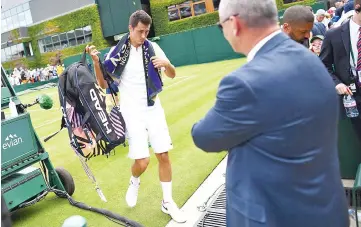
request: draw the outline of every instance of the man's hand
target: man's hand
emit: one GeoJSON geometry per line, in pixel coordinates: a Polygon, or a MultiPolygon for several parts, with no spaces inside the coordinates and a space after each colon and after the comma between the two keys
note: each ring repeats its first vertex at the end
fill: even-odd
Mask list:
{"type": "Polygon", "coordinates": [[[103,73],[100,67],[101,67],[99,61],[100,60],[98,54],[100,54],[100,52],[96,50],[96,47],[92,45],[92,46],[87,45],[86,47],[86,51],[91,57],[93,62],[95,74],[97,81],[100,87],[104,89],[108,87],[107,83],[104,78],[103,73]]]}
{"type": "Polygon", "coordinates": [[[156,56],[153,56],[151,59],[153,64],[155,68],[159,69],[163,67],[166,68],[170,66],[170,64],[169,60],[165,59],[162,59],[156,56]]]}
{"type": "Polygon", "coordinates": [[[337,87],[335,87],[338,94],[341,95],[353,95],[353,94],[349,87],[342,83],[339,84],[335,86],[337,87]]]}
{"type": "Polygon", "coordinates": [[[91,45],[92,46],[87,45],[86,47],[86,51],[91,57],[94,63],[95,63],[99,62],[99,58],[98,54],[100,54],[100,53],[96,48],[95,46],[91,45]]]}

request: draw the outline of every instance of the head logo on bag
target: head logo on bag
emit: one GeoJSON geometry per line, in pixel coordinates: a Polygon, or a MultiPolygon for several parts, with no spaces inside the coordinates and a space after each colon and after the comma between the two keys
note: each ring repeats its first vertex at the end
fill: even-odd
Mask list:
{"type": "Polygon", "coordinates": [[[89,94],[99,117],[103,126],[106,130],[107,135],[108,134],[112,132],[112,130],[109,126],[109,124],[108,120],[106,116],[106,110],[101,107],[100,102],[105,102],[105,94],[103,97],[103,92],[97,84],[95,84],[95,88],[96,87],[98,91],[94,91],[96,90],[94,88],[90,89],[89,94]],[[98,96],[99,94],[99,98],[98,96]]]}

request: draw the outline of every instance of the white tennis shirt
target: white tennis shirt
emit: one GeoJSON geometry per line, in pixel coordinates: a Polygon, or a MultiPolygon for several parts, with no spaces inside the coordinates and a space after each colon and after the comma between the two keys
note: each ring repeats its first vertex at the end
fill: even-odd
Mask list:
{"type": "MultiPolygon", "coordinates": [[[[148,108],[147,101],[147,94],[145,76],[144,68],[143,64],[142,47],[135,48],[133,45],[131,45],[130,54],[128,61],[121,76],[119,87],[119,91],[120,99],[119,103],[121,110],[138,111],[144,110],[148,108]]],[[[156,56],[162,59],[168,59],[163,51],[157,43],[151,42],[156,56]]],[[[160,103],[158,96],[155,100],[155,104],[154,107],[157,107],[160,103]]],[[[111,52],[114,47],[109,51],[111,52]]],[[[164,71],[164,69],[161,70],[164,71]]]]}

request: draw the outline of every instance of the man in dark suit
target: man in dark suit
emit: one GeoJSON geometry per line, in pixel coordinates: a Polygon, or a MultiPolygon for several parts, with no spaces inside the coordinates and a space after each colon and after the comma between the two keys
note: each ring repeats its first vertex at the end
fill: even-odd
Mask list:
{"type": "MultiPolygon", "coordinates": [[[[345,95],[353,95],[357,103],[359,112],[359,116],[355,118],[351,118],[355,130],[361,141],[361,45],[357,46],[359,42],[361,42],[360,28],[361,24],[361,0],[354,0],[356,14],[350,20],[339,27],[329,30],[326,34],[321,51],[320,56],[321,59],[327,68],[335,83],[335,87],[338,94],[342,97],[345,95]]],[[[342,116],[345,116],[345,110],[341,105],[342,116]]]]}
{"type": "Polygon", "coordinates": [[[277,25],[277,9],[274,0],[222,0],[219,8],[220,22],[225,37],[235,51],[246,55],[248,63],[223,78],[220,83],[214,107],[209,110],[205,117],[193,126],[192,134],[195,145],[207,152],[229,151],[226,177],[227,203],[227,227],[348,227],[349,223],[346,200],[340,174],[337,146],[338,98],[334,90],[334,84],[323,64],[317,56],[291,39],[280,31],[277,25]]]}
{"type": "Polygon", "coordinates": [[[314,25],[314,17],[313,13],[309,9],[309,7],[301,5],[296,5],[288,8],[285,12],[283,16],[283,24],[282,28],[285,33],[292,39],[308,48],[309,48],[309,44],[310,32],[314,25]]]}

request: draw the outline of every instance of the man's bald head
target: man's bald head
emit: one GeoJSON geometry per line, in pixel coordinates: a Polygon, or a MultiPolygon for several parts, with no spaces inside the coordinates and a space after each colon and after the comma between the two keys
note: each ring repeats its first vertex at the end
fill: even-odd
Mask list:
{"type": "Polygon", "coordinates": [[[310,36],[310,31],[312,30],[314,22],[314,17],[313,13],[309,10],[309,7],[300,5],[296,5],[289,8],[285,11],[283,18],[283,31],[287,34],[294,40],[299,43],[303,43],[306,38],[307,40],[310,36]]]}

